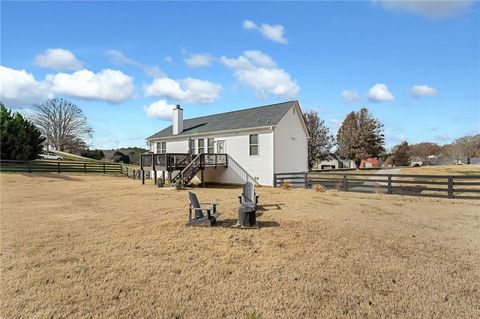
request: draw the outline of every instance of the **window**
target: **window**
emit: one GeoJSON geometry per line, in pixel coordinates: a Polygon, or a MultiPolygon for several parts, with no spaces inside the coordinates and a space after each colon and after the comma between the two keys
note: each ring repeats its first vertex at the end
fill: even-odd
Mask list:
{"type": "Polygon", "coordinates": [[[207,153],[211,154],[214,153],[214,139],[212,138],[208,138],[207,141],[207,153]]]}
{"type": "Polygon", "coordinates": [[[189,142],[189,150],[192,154],[196,154],[195,140],[194,139],[190,139],[189,142]]]}
{"type": "Polygon", "coordinates": [[[166,142],[158,142],[156,145],[157,154],[163,154],[167,152],[166,146],[166,142]]]}
{"type": "Polygon", "coordinates": [[[252,134],[250,135],[249,136],[249,151],[250,155],[259,155],[258,144],[258,134],[252,134]]]}
{"type": "Polygon", "coordinates": [[[205,152],[204,145],[204,139],[198,139],[198,153],[200,154],[205,152]]]}

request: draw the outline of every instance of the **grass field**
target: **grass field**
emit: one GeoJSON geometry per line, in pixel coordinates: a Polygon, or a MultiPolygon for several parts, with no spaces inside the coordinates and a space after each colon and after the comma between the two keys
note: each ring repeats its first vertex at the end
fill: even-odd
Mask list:
{"type": "Polygon", "coordinates": [[[436,175],[480,175],[480,165],[476,164],[477,165],[457,165],[435,166],[429,166],[415,167],[401,168],[401,174],[436,175]]]}
{"type": "Polygon", "coordinates": [[[230,229],[236,218],[238,187],[194,189],[202,202],[218,202],[223,213],[219,226],[210,228],[189,228],[184,225],[187,219],[187,191],[160,189],[124,177],[72,174],[1,174],[1,313],[3,318],[288,318],[480,318],[480,201],[454,200],[336,192],[317,192],[313,190],[260,188],[259,230],[230,229]]]}

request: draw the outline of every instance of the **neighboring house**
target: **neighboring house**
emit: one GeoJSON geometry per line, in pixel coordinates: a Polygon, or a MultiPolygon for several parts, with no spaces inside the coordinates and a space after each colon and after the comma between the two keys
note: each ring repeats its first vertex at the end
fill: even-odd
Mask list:
{"type": "Polygon", "coordinates": [[[245,173],[251,177],[261,185],[273,185],[274,173],[301,172],[308,170],[308,132],[298,100],[281,103],[183,120],[183,110],[178,106],[173,109],[173,125],[147,138],[150,151],[157,154],[168,153],[198,154],[202,153],[213,154],[228,154],[228,167],[220,167],[204,169],[202,173],[205,182],[228,183],[245,183],[245,173]]]}
{"type": "Polygon", "coordinates": [[[355,168],[355,162],[351,160],[347,160],[338,158],[335,154],[330,154],[325,160],[318,162],[315,166],[316,169],[324,170],[327,169],[338,169],[351,168],[355,168]]]}
{"type": "Polygon", "coordinates": [[[372,157],[367,159],[361,160],[360,164],[360,168],[377,168],[381,167],[381,163],[380,162],[377,158],[372,157]]]}

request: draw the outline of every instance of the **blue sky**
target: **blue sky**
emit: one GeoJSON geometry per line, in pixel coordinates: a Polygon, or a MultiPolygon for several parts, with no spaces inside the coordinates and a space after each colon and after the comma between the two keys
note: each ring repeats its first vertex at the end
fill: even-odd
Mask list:
{"type": "Polygon", "coordinates": [[[65,96],[81,107],[94,131],[91,147],[106,148],[126,146],[145,146],[145,138],[168,125],[172,105],[180,103],[187,118],[289,100],[298,99],[304,111],[316,110],[334,133],[347,113],[365,106],[383,122],[389,148],[405,139],[410,143],[429,141],[445,144],[463,135],[480,133],[480,5],[473,1],[454,2],[436,1],[291,2],[11,2],[1,1],[1,42],[0,97],[5,104],[27,113],[31,104],[53,96],[65,96]]]}

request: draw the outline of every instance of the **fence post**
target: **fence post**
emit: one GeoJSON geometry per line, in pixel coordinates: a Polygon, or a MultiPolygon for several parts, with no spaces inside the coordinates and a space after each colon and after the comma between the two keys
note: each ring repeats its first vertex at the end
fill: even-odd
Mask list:
{"type": "Polygon", "coordinates": [[[276,187],[277,187],[277,174],[274,173],[273,180],[273,186],[276,187]]]}
{"type": "Polygon", "coordinates": [[[57,162],[57,166],[58,172],[59,174],[61,172],[60,163],[61,162],[57,162]]]}
{"type": "Polygon", "coordinates": [[[87,173],[87,166],[85,162],[84,165],[84,173],[87,173]]]}
{"type": "Polygon", "coordinates": [[[448,198],[454,198],[454,192],[453,181],[454,177],[453,176],[449,176],[448,179],[448,198]]]}
{"type": "Polygon", "coordinates": [[[348,188],[347,183],[348,183],[347,179],[347,175],[345,173],[343,176],[343,187],[345,192],[349,191],[348,190],[348,188]]]}
{"type": "Polygon", "coordinates": [[[105,174],[106,173],[105,170],[105,163],[103,163],[103,173],[105,174]]]}
{"type": "Polygon", "coordinates": [[[388,175],[388,185],[387,192],[388,194],[392,194],[392,176],[390,175],[388,175]]]}
{"type": "Polygon", "coordinates": [[[308,187],[308,174],[306,171],[304,174],[304,186],[306,190],[308,187]]]}
{"type": "Polygon", "coordinates": [[[141,171],[142,184],[145,184],[145,176],[143,168],[141,171]]]}
{"type": "Polygon", "coordinates": [[[28,172],[31,173],[32,173],[32,165],[31,161],[28,161],[28,172]]]}

